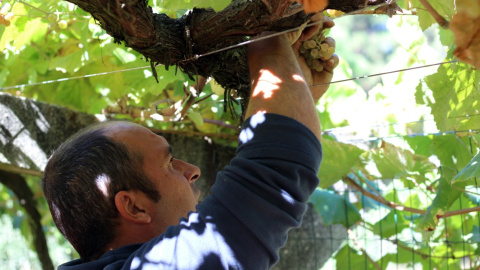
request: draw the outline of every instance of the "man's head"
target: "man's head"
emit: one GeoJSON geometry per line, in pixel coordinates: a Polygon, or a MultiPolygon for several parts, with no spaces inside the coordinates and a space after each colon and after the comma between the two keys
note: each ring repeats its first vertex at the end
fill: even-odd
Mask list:
{"type": "Polygon", "coordinates": [[[163,233],[167,226],[177,224],[179,218],[194,210],[200,193],[193,184],[200,174],[199,168],[171,157],[171,148],[164,138],[139,125],[125,122],[108,122],[92,126],[71,137],[54,152],[46,166],[43,181],[43,189],[56,225],[79,253],[83,260],[89,261],[97,259],[106,251],[123,245],[148,241],[155,236],[163,233]]]}

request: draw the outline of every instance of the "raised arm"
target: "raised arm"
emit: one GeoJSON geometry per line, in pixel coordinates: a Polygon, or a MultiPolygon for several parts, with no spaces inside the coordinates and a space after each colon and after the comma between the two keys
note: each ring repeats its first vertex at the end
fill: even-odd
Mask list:
{"type": "Polygon", "coordinates": [[[317,115],[313,98],[289,40],[285,34],[280,36],[275,37],[252,43],[249,47],[249,62],[250,74],[252,82],[252,92],[246,114],[246,118],[258,112],[273,113],[283,115],[295,119],[306,126],[320,139],[320,123],[317,115]]]}
{"type": "Polygon", "coordinates": [[[252,86],[252,93],[246,113],[247,118],[258,112],[274,113],[290,117],[306,126],[320,139],[320,126],[318,117],[316,112],[315,105],[328,88],[328,84],[316,85],[332,81],[333,70],[338,64],[338,58],[336,54],[331,60],[327,62],[322,72],[317,72],[309,68],[302,57],[298,53],[301,42],[309,38],[322,28],[331,28],[334,24],[330,19],[324,19],[321,15],[312,17],[313,21],[323,20],[322,24],[292,33],[287,34],[253,43],[249,46],[249,63],[252,86]]]}

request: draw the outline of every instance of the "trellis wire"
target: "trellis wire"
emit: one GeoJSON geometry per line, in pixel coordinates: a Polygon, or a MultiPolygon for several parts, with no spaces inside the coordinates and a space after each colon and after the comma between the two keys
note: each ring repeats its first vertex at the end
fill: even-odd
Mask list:
{"type": "MultiPolygon", "coordinates": [[[[27,87],[34,86],[49,84],[67,81],[87,78],[118,73],[136,70],[151,68],[151,66],[142,66],[144,67],[139,67],[119,70],[99,73],[84,75],[80,76],[61,78],[61,79],[42,81],[44,82],[21,84],[12,86],[0,87],[0,91],[2,91],[27,87]]],[[[310,86],[318,86],[322,85],[333,84],[342,82],[358,80],[378,76],[413,70],[423,68],[458,62],[458,60],[449,61],[436,63],[415,67],[402,69],[380,73],[345,79],[334,81],[327,83],[312,85],[310,86]]],[[[156,66],[162,66],[161,64],[156,66]]]]}

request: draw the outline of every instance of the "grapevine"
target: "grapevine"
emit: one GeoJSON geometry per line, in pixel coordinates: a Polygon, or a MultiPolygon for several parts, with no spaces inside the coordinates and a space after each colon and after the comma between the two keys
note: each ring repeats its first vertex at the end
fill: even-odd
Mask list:
{"type": "Polygon", "coordinates": [[[11,22],[11,21],[14,17],[14,14],[10,12],[11,6],[9,3],[5,3],[1,9],[0,12],[0,24],[2,24],[6,26],[10,26],[11,22]]]}
{"type": "Polygon", "coordinates": [[[335,52],[335,41],[332,37],[327,37],[321,32],[316,35],[312,37],[308,40],[304,41],[300,47],[299,51],[305,60],[308,66],[314,69],[319,72],[321,72],[326,64],[326,61],[330,60],[335,52]]]}

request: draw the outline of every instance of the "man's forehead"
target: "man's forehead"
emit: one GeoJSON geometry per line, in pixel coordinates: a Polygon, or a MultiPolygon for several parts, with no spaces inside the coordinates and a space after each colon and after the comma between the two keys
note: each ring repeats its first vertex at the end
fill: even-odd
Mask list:
{"type": "Polygon", "coordinates": [[[128,122],[123,122],[117,121],[119,122],[107,122],[103,128],[105,132],[105,135],[110,137],[115,140],[120,141],[128,141],[132,140],[133,141],[142,142],[142,139],[148,139],[148,138],[157,140],[160,139],[164,143],[168,144],[165,138],[154,133],[147,128],[137,124],[128,122]]]}

